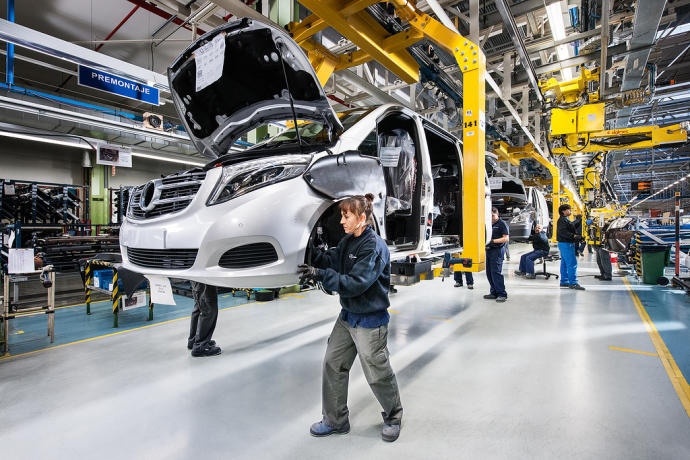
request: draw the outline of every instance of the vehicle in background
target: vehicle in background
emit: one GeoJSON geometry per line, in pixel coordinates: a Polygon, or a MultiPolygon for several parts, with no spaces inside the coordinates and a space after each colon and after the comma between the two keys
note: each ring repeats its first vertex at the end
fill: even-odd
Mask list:
{"type": "Polygon", "coordinates": [[[492,152],[486,151],[485,154],[485,166],[486,174],[490,177],[495,176],[498,171],[498,159],[497,155],[492,152]]]}
{"type": "MultiPolygon", "coordinates": [[[[338,117],[333,111],[304,52],[282,28],[244,18],[221,27],[197,39],[169,68],[170,90],[180,117],[197,149],[212,160],[208,165],[145,183],[132,191],[127,217],[121,228],[120,239],[124,267],[133,271],[238,288],[275,288],[297,283],[296,265],[309,262],[314,246],[333,247],[344,236],[338,202],[349,195],[374,193],[374,227],[391,249],[391,261],[414,254],[422,258],[439,251],[462,247],[462,154],[460,140],[406,107],[390,104],[347,112],[338,117]],[[195,55],[201,46],[225,47],[223,71],[220,78],[199,89],[195,55]],[[231,144],[246,132],[269,123],[295,120],[284,132],[245,151],[234,151],[231,144]]],[[[487,243],[491,232],[489,187],[487,182],[484,203],[487,210],[485,224],[487,243]]]]}
{"type": "Polygon", "coordinates": [[[545,228],[549,228],[550,220],[548,206],[543,193],[535,187],[525,187],[521,179],[505,177],[494,177],[490,179],[492,191],[492,203],[499,211],[500,216],[509,226],[511,241],[526,241],[533,232],[537,224],[545,228]]]}

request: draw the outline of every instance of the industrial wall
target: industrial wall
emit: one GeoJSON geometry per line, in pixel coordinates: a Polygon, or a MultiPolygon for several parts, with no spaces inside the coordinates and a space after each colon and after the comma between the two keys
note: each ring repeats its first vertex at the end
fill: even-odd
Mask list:
{"type": "MultiPolygon", "coordinates": [[[[10,179],[67,184],[84,185],[82,164],[83,151],[73,148],[44,143],[30,142],[7,138],[0,138],[0,179],[10,179]]],[[[107,183],[109,187],[118,187],[122,185],[139,185],[151,179],[156,178],[184,169],[185,165],[133,157],[133,168],[116,168],[114,177],[111,168],[107,166],[107,183]]],[[[104,167],[95,163],[95,156],[91,153],[91,162],[94,167],[104,167]]]]}
{"type": "Polygon", "coordinates": [[[83,184],[83,176],[81,164],[83,152],[73,148],[44,143],[30,142],[3,137],[0,140],[0,178],[79,185],[83,184]]]}

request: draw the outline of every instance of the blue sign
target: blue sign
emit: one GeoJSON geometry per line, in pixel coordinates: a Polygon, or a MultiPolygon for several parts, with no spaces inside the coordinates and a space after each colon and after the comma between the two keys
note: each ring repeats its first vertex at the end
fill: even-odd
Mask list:
{"type": "Polygon", "coordinates": [[[160,105],[158,89],[138,82],[88,67],[79,65],[78,84],[104,91],[124,97],[156,105],[160,105]]]}

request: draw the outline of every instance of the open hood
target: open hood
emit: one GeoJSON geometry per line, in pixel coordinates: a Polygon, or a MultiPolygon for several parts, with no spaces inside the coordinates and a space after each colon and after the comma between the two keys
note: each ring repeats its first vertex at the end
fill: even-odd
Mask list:
{"type": "Polygon", "coordinates": [[[224,25],[200,37],[177,58],[168,70],[169,83],[176,109],[190,137],[201,154],[211,158],[216,158],[229,152],[231,144],[243,134],[269,122],[290,120],[294,118],[323,123],[332,139],[342,132],[342,126],[329,103],[311,64],[302,50],[283,29],[252,19],[244,18],[224,25]],[[204,79],[215,72],[218,78],[211,77],[204,84],[204,79]],[[197,52],[198,56],[203,54],[197,70],[197,52]],[[222,63],[222,74],[218,68],[222,63]]]}

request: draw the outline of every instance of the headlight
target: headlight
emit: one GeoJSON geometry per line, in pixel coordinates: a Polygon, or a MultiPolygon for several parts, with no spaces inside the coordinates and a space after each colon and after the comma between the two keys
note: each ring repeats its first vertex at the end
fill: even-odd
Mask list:
{"type": "Polygon", "coordinates": [[[514,217],[511,221],[511,223],[523,223],[528,221],[530,217],[530,213],[522,213],[514,217]]]}
{"type": "Polygon", "coordinates": [[[208,206],[222,203],[262,187],[299,176],[304,173],[310,161],[311,156],[295,155],[289,155],[281,157],[257,160],[224,167],[221,177],[207,201],[208,206]]]}

